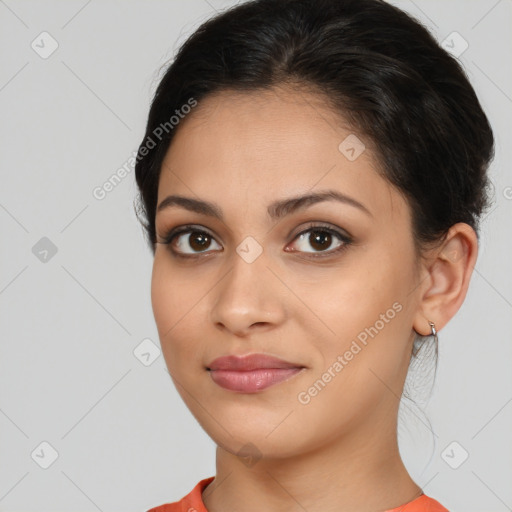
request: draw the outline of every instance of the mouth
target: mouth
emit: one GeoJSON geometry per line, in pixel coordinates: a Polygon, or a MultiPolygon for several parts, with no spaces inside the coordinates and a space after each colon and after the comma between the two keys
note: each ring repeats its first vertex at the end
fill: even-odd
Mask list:
{"type": "Polygon", "coordinates": [[[304,370],[304,366],[299,364],[286,361],[263,354],[251,354],[246,356],[226,356],[215,359],[207,368],[213,381],[222,388],[234,391],[246,393],[255,393],[285,381],[304,370]]]}
{"type": "Polygon", "coordinates": [[[264,390],[269,387],[285,381],[303,370],[305,368],[290,368],[288,369],[259,369],[247,371],[210,370],[210,374],[213,381],[222,388],[234,391],[246,393],[253,393],[264,390]]]}

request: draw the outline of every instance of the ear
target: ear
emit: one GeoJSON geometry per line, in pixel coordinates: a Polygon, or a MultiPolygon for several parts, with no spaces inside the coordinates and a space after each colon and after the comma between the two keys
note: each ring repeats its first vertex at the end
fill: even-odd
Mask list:
{"type": "Polygon", "coordinates": [[[414,318],[413,327],[416,332],[421,335],[431,335],[429,321],[433,322],[437,331],[441,330],[457,312],[465,299],[473,269],[476,263],[478,251],[478,240],[475,232],[472,227],[465,223],[457,223],[451,227],[442,246],[435,249],[425,263],[421,273],[421,284],[418,288],[418,309],[414,318]]]}

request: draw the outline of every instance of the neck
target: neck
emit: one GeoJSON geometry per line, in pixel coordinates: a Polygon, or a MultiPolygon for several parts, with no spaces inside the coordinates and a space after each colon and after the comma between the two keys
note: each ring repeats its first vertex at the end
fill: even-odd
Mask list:
{"type": "Polygon", "coordinates": [[[360,426],[350,433],[331,440],[323,440],[322,444],[309,451],[293,457],[281,458],[264,457],[245,464],[240,458],[221,447],[217,447],[216,477],[203,493],[203,500],[208,512],[223,512],[230,509],[239,512],[252,512],[265,509],[270,512],[295,512],[300,509],[310,512],[373,512],[377,510],[388,510],[408,503],[422,494],[422,490],[410,477],[400,457],[396,437],[396,422],[385,431],[376,431],[380,424],[360,426]]]}

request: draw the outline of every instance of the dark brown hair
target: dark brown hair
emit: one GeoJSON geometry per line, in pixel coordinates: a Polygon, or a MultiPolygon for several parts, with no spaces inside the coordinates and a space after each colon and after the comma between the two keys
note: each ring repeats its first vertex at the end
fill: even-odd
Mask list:
{"type": "Polygon", "coordinates": [[[161,164],[179,124],[175,122],[191,109],[187,106],[219,90],[252,91],[289,83],[298,84],[323,93],[329,104],[375,147],[384,177],[406,197],[411,207],[414,239],[419,253],[429,243],[442,242],[450,227],[457,222],[466,222],[478,233],[479,216],[489,206],[487,169],[495,151],[493,133],[474,91],[457,59],[446,52],[420,23],[399,9],[381,0],[250,0],[208,19],[183,44],[158,85],[150,110],[145,134],[137,155],[135,174],[140,193],[135,207],[153,254],[156,240],[155,225],[156,205],[161,164]]]}

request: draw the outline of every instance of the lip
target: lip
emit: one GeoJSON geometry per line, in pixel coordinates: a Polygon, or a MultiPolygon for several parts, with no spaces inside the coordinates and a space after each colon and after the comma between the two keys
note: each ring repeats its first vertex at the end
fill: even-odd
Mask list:
{"type": "Polygon", "coordinates": [[[247,393],[254,393],[287,380],[303,370],[304,366],[296,363],[290,362],[263,354],[251,354],[244,356],[236,356],[232,355],[217,358],[209,364],[207,368],[213,381],[218,385],[229,390],[247,393]]]}
{"type": "Polygon", "coordinates": [[[280,369],[303,368],[303,365],[287,361],[263,354],[247,354],[249,355],[240,356],[232,355],[220,357],[213,360],[207,367],[207,369],[212,370],[251,371],[249,370],[268,369],[280,369]]]}

